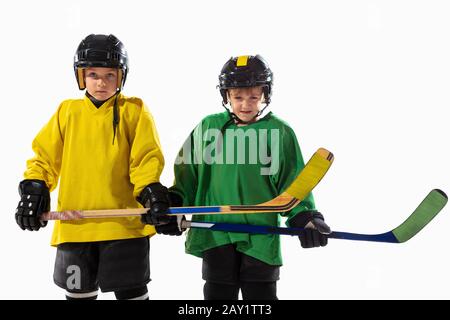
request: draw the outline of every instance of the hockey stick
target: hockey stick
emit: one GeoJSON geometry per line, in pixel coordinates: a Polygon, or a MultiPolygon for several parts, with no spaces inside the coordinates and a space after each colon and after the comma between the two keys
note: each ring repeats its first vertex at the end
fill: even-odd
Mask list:
{"type": "MultiPolygon", "coordinates": [[[[314,154],[290,186],[282,194],[271,200],[257,205],[239,205],[217,206],[177,207],[170,207],[168,215],[180,215],[195,214],[199,215],[212,214],[232,214],[282,212],[289,211],[305,198],[323,178],[330,167],[334,159],[333,154],[324,148],[319,148],[314,154]]],[[[90,210],[51,212],[44,213],[41,217],[42,220],[75,220],[85,218],[104,218],[134,216],[138,216],[146,213],[149,210],[145,208],[134,208],[130,209],[90,210]]]]}
{"type": "MultiPolygon", "coordinates": [[[[396,243],[402,243],[407,241],[417,234],[423,228],[441,211],[448,201],[447,195],[442,190],[435,189],[430,192],[411,215],[400,225],[396,228],[385,233],[372,235],[366,234],[360,234],[335,231],[328,235],[328,238],[349,240],[366,241],[396,243]]],[[[260,234],[270,234],[289,235],[294,236],[302,234],[305,229],[299,228],[292,228],[264,226],[241,224],[213,223],[201,222],[185,221],[181,224],[183,228],[198,228],[216,231],[234,232],[260,234]]]]}

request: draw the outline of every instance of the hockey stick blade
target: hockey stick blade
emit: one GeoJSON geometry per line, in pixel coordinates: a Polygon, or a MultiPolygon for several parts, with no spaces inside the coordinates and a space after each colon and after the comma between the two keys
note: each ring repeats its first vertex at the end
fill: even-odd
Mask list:
{"type": "MultiPolygon", "coordinates": [[[[217,206],[176,207],[169,208],[169,215],[185,215],[194,214],[198,215],[215,214],[237,214],[283,212],[289,211],[305,198],[323,178],[333,162],[334,158],[333,154],[329,151],[323,148],[319,148],[314,154],[290,186],[282,194],[271,200],[257,205],[239,205],[217,206]]],[[[81,210],[44,213],[41,217],[42,220],[75,220],[85,218],[104,218],[134,216],[138,216],[146,213],[149,210],[145,208],[133,208],[129,209],[93,210],[81,210]]]]}
{"type": "MultiPolygon", "coordinates": [[[[396,228],[385,233],[372,235],[368,234],[360,234],[335,231],[328,235],[328,238],[336,239],[377,242],[398,243],[402,243],[407,241],[413,237],[429,223],[444,207],[449,199],[443,191],[435,189],[430,192],[412,214],[400,225],[396,228]]],[[[305,229],[299,228],[293,228],[264,226],[241,224],[213,223],[204,222],[184,221],[182,228],[198,228],[216,231],[234,232],[260,234],[273,234],[297,236],[303,233],[305,229]]]]}

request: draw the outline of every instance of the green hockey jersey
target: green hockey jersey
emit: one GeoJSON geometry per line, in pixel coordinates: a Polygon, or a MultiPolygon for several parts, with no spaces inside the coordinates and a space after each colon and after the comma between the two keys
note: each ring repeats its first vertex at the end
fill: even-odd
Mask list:
{"type": "MultiPolygon", "coordinates": [[[[304,167],[304,161],[294,132],[286,123],[271,113],[254,123],[243,126],[233,124],[223,127],[230,120],[227,112],[207,116],[192,132],[182,147],[174,165],[175,181],[171,191],[177,193],[183,198],[183,206],[249,205],[258,204],[273,199],[286,189],[304,167]]],[[[282,261],[279,235],[260,235],[193,229],[189,229],[185,246],[187,253],[200,257],[205,250],[228,244],[235,244],[238,251],[272,265],[281,265],[282,261]]],[[[312,194],[309,194],[299,205],[289,212],[281,213],[194,215],[192,221],[235,223],[274,226],[279,226],[281,215],[291,217],[305,210],[314,210],[315,206],[312,194]]]]}

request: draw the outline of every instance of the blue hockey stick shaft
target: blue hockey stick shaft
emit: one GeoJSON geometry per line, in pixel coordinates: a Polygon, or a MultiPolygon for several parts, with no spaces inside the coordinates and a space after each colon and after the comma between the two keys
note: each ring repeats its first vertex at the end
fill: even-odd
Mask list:
{"type": "MultiPolygon", "coordinates": [[[[304,232],[304,228],[286,227],[276,227],[255,225],[241,224],[218,223],[200,222],[188,222],[183,226],[185,227],[205,229],[213,231],[236,232],[240,233],[263,234],[275,234],[282,235],[299,236],[304,232]]],[[[376,235],[369,235],[335,231],[326,236],[329,238],[351,240],[383,242],[397,243],[399,242],[395,237],[392,232],[376,235]]]]}

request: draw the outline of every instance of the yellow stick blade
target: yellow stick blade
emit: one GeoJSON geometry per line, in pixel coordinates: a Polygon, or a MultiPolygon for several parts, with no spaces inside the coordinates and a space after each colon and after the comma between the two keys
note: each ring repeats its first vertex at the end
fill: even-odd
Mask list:
{"type": "Polygon", "coordinates": [[[303,200],[314,188],[321,180],[325,175],[333,162],[334,158],[333,154],[329,151],[323,148],[319,148],[311,158],[305,166],[305,167],[285,192],[289,194],[298,199],[303,200]]]}

